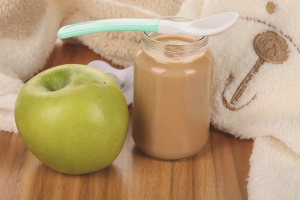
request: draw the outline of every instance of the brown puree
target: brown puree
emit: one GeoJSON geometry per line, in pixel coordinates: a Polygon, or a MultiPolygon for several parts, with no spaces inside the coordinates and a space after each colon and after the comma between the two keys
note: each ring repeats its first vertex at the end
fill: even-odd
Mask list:
{"type": "Polygon", "coordinates": [[[201,49],[202,53],[197,53],[191,56],[184,55],[186,53],[169,54],[168,50],[176,51],[182,49],[184,44],[195,42],[195,39],[184,36],[170,36],[159,36],[155,40],[176,45],[169,45],[165,51],[155,51],[147,50],[141,45],[137,48],[135,58],[134,81],[133,127],[133,131],[132,135],[135,142],[142,151],[151,156],[159,159],[172,160],[184,159],[193,156],[201,150],[208,140],[209,135],[211,90],[213,55],[209,49],[205,50],[201,49]]]}

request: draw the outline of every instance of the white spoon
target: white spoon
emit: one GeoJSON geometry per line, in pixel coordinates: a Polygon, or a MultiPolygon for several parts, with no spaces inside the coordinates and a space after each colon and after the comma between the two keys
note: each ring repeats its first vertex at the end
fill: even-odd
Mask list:
{"type": "Polygon", "coordinates": [[[239,14],[235,12],[227,12],[215,15],[201,19],[189,22],[176,22],[167,20],[157,19],[110,19],[93,21],[76,24],[65,26],[60,29],[57,34],[58,38],[63,39],[76,36],[87,34],[100,32],[117,31],[143,31],[160,33],[167,34],[180,34],[198,36],[208,36],[215,35],[221,33],[225,31],[235,24],[239,16],[239,14]]]}

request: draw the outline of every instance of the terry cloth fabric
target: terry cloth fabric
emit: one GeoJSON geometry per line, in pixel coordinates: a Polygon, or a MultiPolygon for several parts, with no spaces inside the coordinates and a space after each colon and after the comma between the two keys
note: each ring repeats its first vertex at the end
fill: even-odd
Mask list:
{"type": "Polygon", "coordinates": [[[188,10],[195,12],[182,14],[187,17],[194,16],[201,12],[198,17],[204,17],[228,11],[235,11],[239,13],[240,17],[235,26],[224,34],[210,38],[209,44],[215,55],[213,94],[211,121],[215,127],[240,138],[254,138],[254,146],[250,161],[251,167],[248,182],[249,199],[257,200],[264,199],[273,200],[280,199],[289,200],[300,199],[300,63],[300,5],[298,0],[287,1],[283,0],[255,0],[251,1],[245,0],[234,1],[224,0],[204,0],[197,12],[192,5],[188,10]]]}
{"type": "MultiPolygon", "coordinates": [[[[17,130],[14,119],[14,106],[17,95],[26,80],[30,78],[42,68],[53,49],[56,38],[56,34],[60,26],[64,25],[92,20],[111,18],[157,18],[161,16],[174,15],[179,12],[181,6],[184,0],[168,0],[164,1],[156,0],[138,1],[140,0],[95,0],[91,1],[87,0],[41,0],[37,1],[33,0],[24,1],[20,0],[5,0],[0,2],[0,50],[0,86],[0,130],[17,133],[17,130]]],[[[119,65],[126,66],[131,65],[133,52],[139,43],[140,37],[138,32],[112,32],[106,33],[92,34],[78,37],[79,41],[95,51],[95,52],[119,65]]]]}

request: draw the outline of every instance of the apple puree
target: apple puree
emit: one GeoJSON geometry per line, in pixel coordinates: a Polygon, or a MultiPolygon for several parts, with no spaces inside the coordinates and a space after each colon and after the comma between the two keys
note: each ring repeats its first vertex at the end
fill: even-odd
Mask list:
{"type": "Polygon", "coordinates": [[[132,135],[135,142],[140,149],[150,156],[161,159],[170,160],[178,160],[188,158],[194,155],[201,150],[207,141],[209,134],[211,89],[213,56],[209,49],[196,51],[192,54],[186,49],[185,45],[197,41],[193,38],[184,36],[158,36],[154,40],[166,43],[165,50],[159,51],[150,48],[146,49],[141,45],[136,49],[134,76],[134,93],[133,116],[133,130],[132,135]]]}

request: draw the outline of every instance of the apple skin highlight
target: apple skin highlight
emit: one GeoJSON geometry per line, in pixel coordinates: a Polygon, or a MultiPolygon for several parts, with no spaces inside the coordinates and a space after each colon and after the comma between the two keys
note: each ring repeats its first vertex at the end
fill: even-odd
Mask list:
{"type": "Polygon", "coordinates": [[[20,92],[15,105],[15,118],[18,130],[25,144],[32,153],[42,162],[50,168],[56,171],[68,174],[84,174],[94,172],[103,169],[112,163],[118,156],[124,144],[126,138],[129,120],[128,107],[125,99],[121,91],[115,82],[107,75],[99,70],[83,65],[74,65],[68,64],[54,67],[40,73],[27,82],[20,92]]]}

